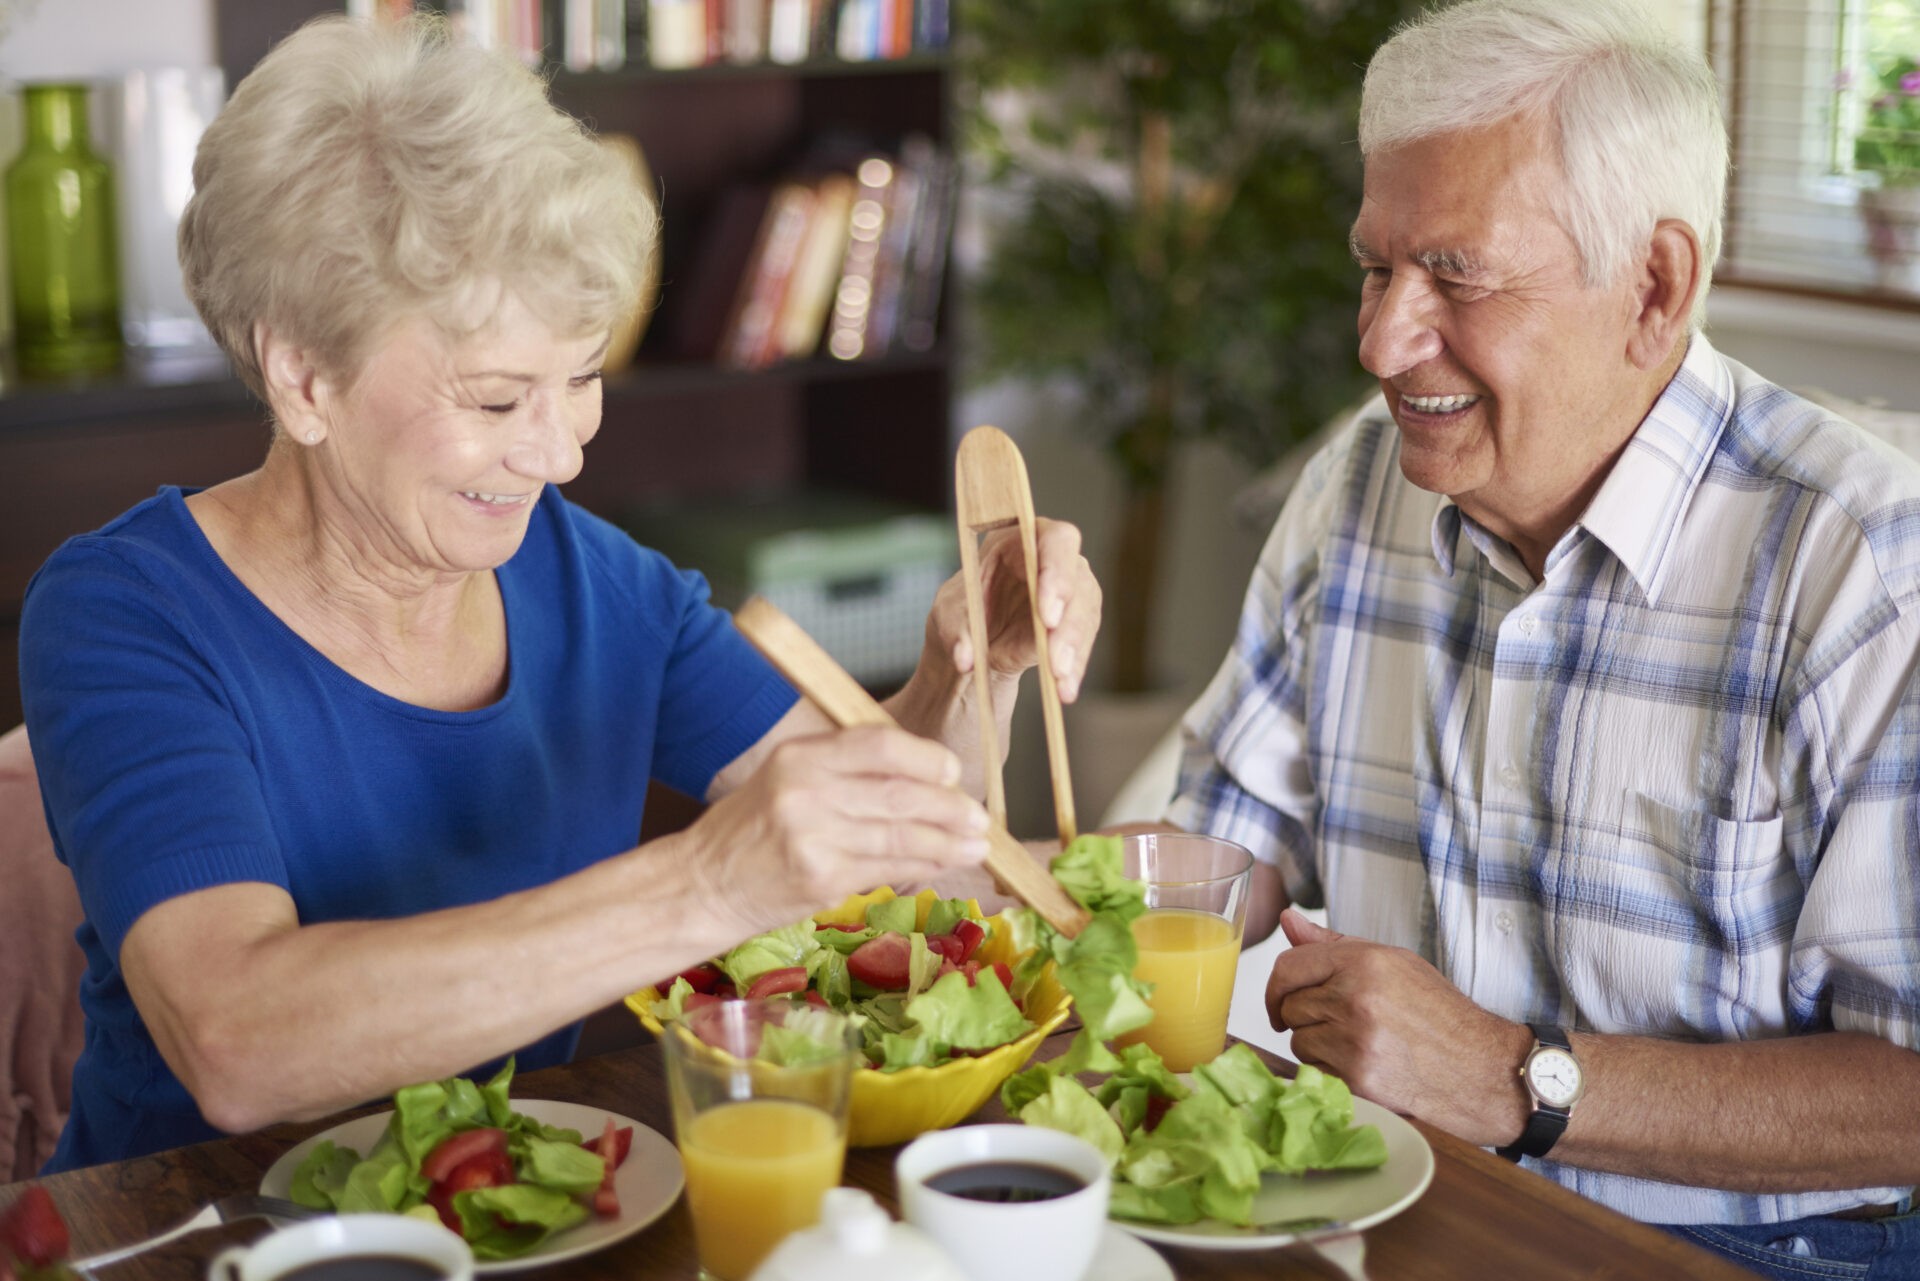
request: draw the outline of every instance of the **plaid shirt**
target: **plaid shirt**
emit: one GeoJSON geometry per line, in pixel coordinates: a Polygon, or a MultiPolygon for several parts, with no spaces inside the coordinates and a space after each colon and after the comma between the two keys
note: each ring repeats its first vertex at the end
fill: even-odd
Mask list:
{"type": "MultiPolygon", "coordinates": [[[[1516,553],[1442,496],[1416,489],[1399,470],[1397,429],[1378,400],[1314,460],[1281,515],[1254,574],[1232,652],[1186,720],[1187,746],[1173,822],[1240,841],[1279,869],[1293,902],[1327,907],[1333,929],[1418,951],[1479,1005],[1510,1019],[1698,1042],[1852,1028],[1920,1049],[1920,467],[1863,432],[1756,376],[1698,339],[1577,524],[1553,546],[1537,583],[1516,553]]],[[[1647,1222],[1763,1223],[1900,1198],[1907,1188],[1795,1195],[1730,1195],[1547,1163],[1531,1164],[1564,1185],[1647,1222]]]]}

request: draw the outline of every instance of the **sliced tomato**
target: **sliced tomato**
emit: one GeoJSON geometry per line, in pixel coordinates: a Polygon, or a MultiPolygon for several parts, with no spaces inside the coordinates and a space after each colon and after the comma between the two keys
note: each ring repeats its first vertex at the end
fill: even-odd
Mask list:
{"type": "Polygon", "coordinates": [[[968,961],[957,967],[965,976],[969,987],[974,987],[981,965],[978,961],[968,961]]]}
{"type": "MultiPolygon", "coordinates": [[[[615,1132],[615,1146],[612,1164],[616,1169],[625,1162],[631,1150],[633,1131],[631,1126],[618,1128],[615,1132]]],[[[606,1155],[601,1148],[601,1137],[581,1142],[581,1147],[600,1155],[605,1159],[606,1155]]]]}
{"type": "Polygon", "coordinates": [[[1142,1122],[1142,1128],[1150,1132],[1155,1129],[1171,1106],[1173,1101],[1163,1096],[1149,1093],[1147,1100],[1146,1107],[1142,1122]]]}
{"type": "Polygon", "coordinates": [[[29,1269],[49,1266],[66,1257],[70,1243],[68,1229],[47,1188],[38,1184],[29,1184],[0,1217],[0,1259],[4,1259],[9,1251],[25,1263],[29,1269]]]}
{"type": "Polygon", "coordinates": [[[960,953],[953,958],[958,962],[964,962],[971,958],[984,939],[986,932],[982,925],[970,919],[963,919],[957,922],[952,933],[949,937],[960,944],[960,953]]]}
{"type": "Polygon", "coordinates": [[[729,980],[720,982],[712,994],[723,1000],[736,999],[738,992],[734,984],[729,980]]]}
{"type": "Polygon", "coordinates": [[[448,1178],[452,1171],[476,1155],[490,1151],[505,1154],[508,1144],[508,1134],[502,1129],[483,1128],[457,1133],[442,1141],[421,1164],[421,1174],[430,1181],[437,1182],[448,1178]]]}
{"type": "Polygon", "coordinates": [[[713,993],[725,979],[725,973],[712,963],[704,963],[683,971],[675,977],[685,979],[696,993],[713,993]]]}
{"type": "MultiPolygon", "coordinates": [[[[598,1151],[604,1163],[603,1181],[592,1197],[593,1207],[598,1214],[608,1217],[617,1217],[619,1213],[619,1202],[614,1180],[616,1170],[625,1154],[622,1144],[622,1131],[616,1129],[613,1120],[608,1117],[598,1143],[598,1151]]],[[[631,1145],[631,1128],[624,1131],[625,1143],[631,1145]]]]}
{"type": "Polygon", "coordinates": [[[478,1153],[454,1168],[442,1182],[453,1193],[481,1188],[504,1186],[515,1182],[515,1173],[510,1159],[505,1151],[488,1150],[478,1153]]]}
{"type": "Polygon", "coordinates": [[[828,1001],[818,990],[809,988],[805,993],[805,1000],[810,1004],[825,1009],[830,1009],[831,1005],[828,1001]]]}
{"type": "Polygon", "coordinates": [[[682,1006],[683,1010],[696,1009],[706,1005],[717,1004],[725,998],[717,994],[703,993],[693,993],[686,998],[682,1006]]]}
{"type": "Polygon", "coordinates": [[[848,971],[852,977],[879,990],[900,990],[908,987],[910,975],[911,945],[909,939],[899,932],[888,931],[858,946],[847,958],[848,971]]]}
{"type": "Polygon", "coordinates": [[[991,962],[990,967],[999,979],[1003,988],[1010,992],[1012,979],[1010,968],[1005,962],[991,962]]]}
{"type": "Polygon", "coordinates": [[[815,929],[830,929],[848,933],[861,932],[868,927],[863,925],[843,924],[817,924],[815,929]]]}
{"type": "Polygon", "coordinates": [[[926,937],[926,943],[930,951],[956,963],[962,959],[960,954],[963,949],[959,939],[951,935],[931,935],[926,937]]]}
{"type": "Polygon", "coordinates": [[[805,967],[795,966],[771,970],[757,977],[750,985],[746,994],[748,999],[759,999],[785,993],[800,991],[806,987],[808,975],[805,967]]]}

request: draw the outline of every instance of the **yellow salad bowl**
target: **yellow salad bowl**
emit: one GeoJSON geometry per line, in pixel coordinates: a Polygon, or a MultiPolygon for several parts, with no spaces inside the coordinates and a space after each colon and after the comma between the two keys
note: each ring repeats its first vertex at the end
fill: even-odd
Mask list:
{"type": "MultiPolygon", "coordinates": [[[[1056,980],[1050,963],[1029,994],[1024,1011],[1035,1028],[1020,1038],[976,1057],[958,1057],[939,1067],[909,1067],[890,1073],[864,1068],[855,1072],[849,1126],[849,1143],[853,1146],[885,1146],[904,1142],[924,1132],[957,1124],[981,1107],[1011,1075],[1025,1066],[1043,1039],[1066,1019],[1071,998],[1056,980]]],[[[853,896],[835,908],[814,915],[819,924],[863,924],[868,905],[897,898],[894,890],[884,887],[867,894],[853,896]]],[[[1011,964],[1016,960],[1008,924],[998,916],[984,920],[992,930],[975,955],[978,960],[1011,964]]],[[[658,1035],[663,1027],[651,1008],[663,996],[657,987],[648,987],[625,997],[625,1003],[650,1031],[658,1035]]],[[[930,889],[919,893],[916,927],[923,930],[938,893],[930,889]]],[[[980,919],[977,903],[969,901],[970,915],[980,919]]]]}

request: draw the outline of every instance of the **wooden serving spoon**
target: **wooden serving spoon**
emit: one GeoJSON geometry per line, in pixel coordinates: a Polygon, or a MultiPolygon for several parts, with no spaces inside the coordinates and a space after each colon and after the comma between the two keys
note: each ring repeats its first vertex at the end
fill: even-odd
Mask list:
{"type": "MultiPolygon", "coordinates": [[[[735,614],[735,625],[803,695],[840,727],[864,725],[897,726],[890,714],[790,617],[762,597],[747,600],[735,614]]],[[[1002,818],[989,825],[987,867],[1005,889],[1035,909],[1056,931],[1075,937],[1089,920],[1088,914],[1006,829],[1002,818]]]]}

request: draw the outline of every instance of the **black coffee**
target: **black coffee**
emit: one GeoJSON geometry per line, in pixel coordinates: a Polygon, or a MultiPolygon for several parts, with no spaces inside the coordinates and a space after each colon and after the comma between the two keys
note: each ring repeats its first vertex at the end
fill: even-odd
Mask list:
{"type": "Polygon", "coordinates": [[[948,1169],[926,1179],[926,1186],[947,1194],[973,1200],[1000,1203],[1020,1203],[1052,1200],[1079,1191],[1087,1186],[1087,1181],[1071,1171],[1045,1164],[1028,1162],[985,1162],[948,1169]]]}
{"type": "Polygon", "coordinates": [[[388,1255],[362,1255],[323,1260],[307,1264],[281,1275],[278,1281],[444,1281],[447,1272],[437,1266],[416,1258],[388,1255]]]}

